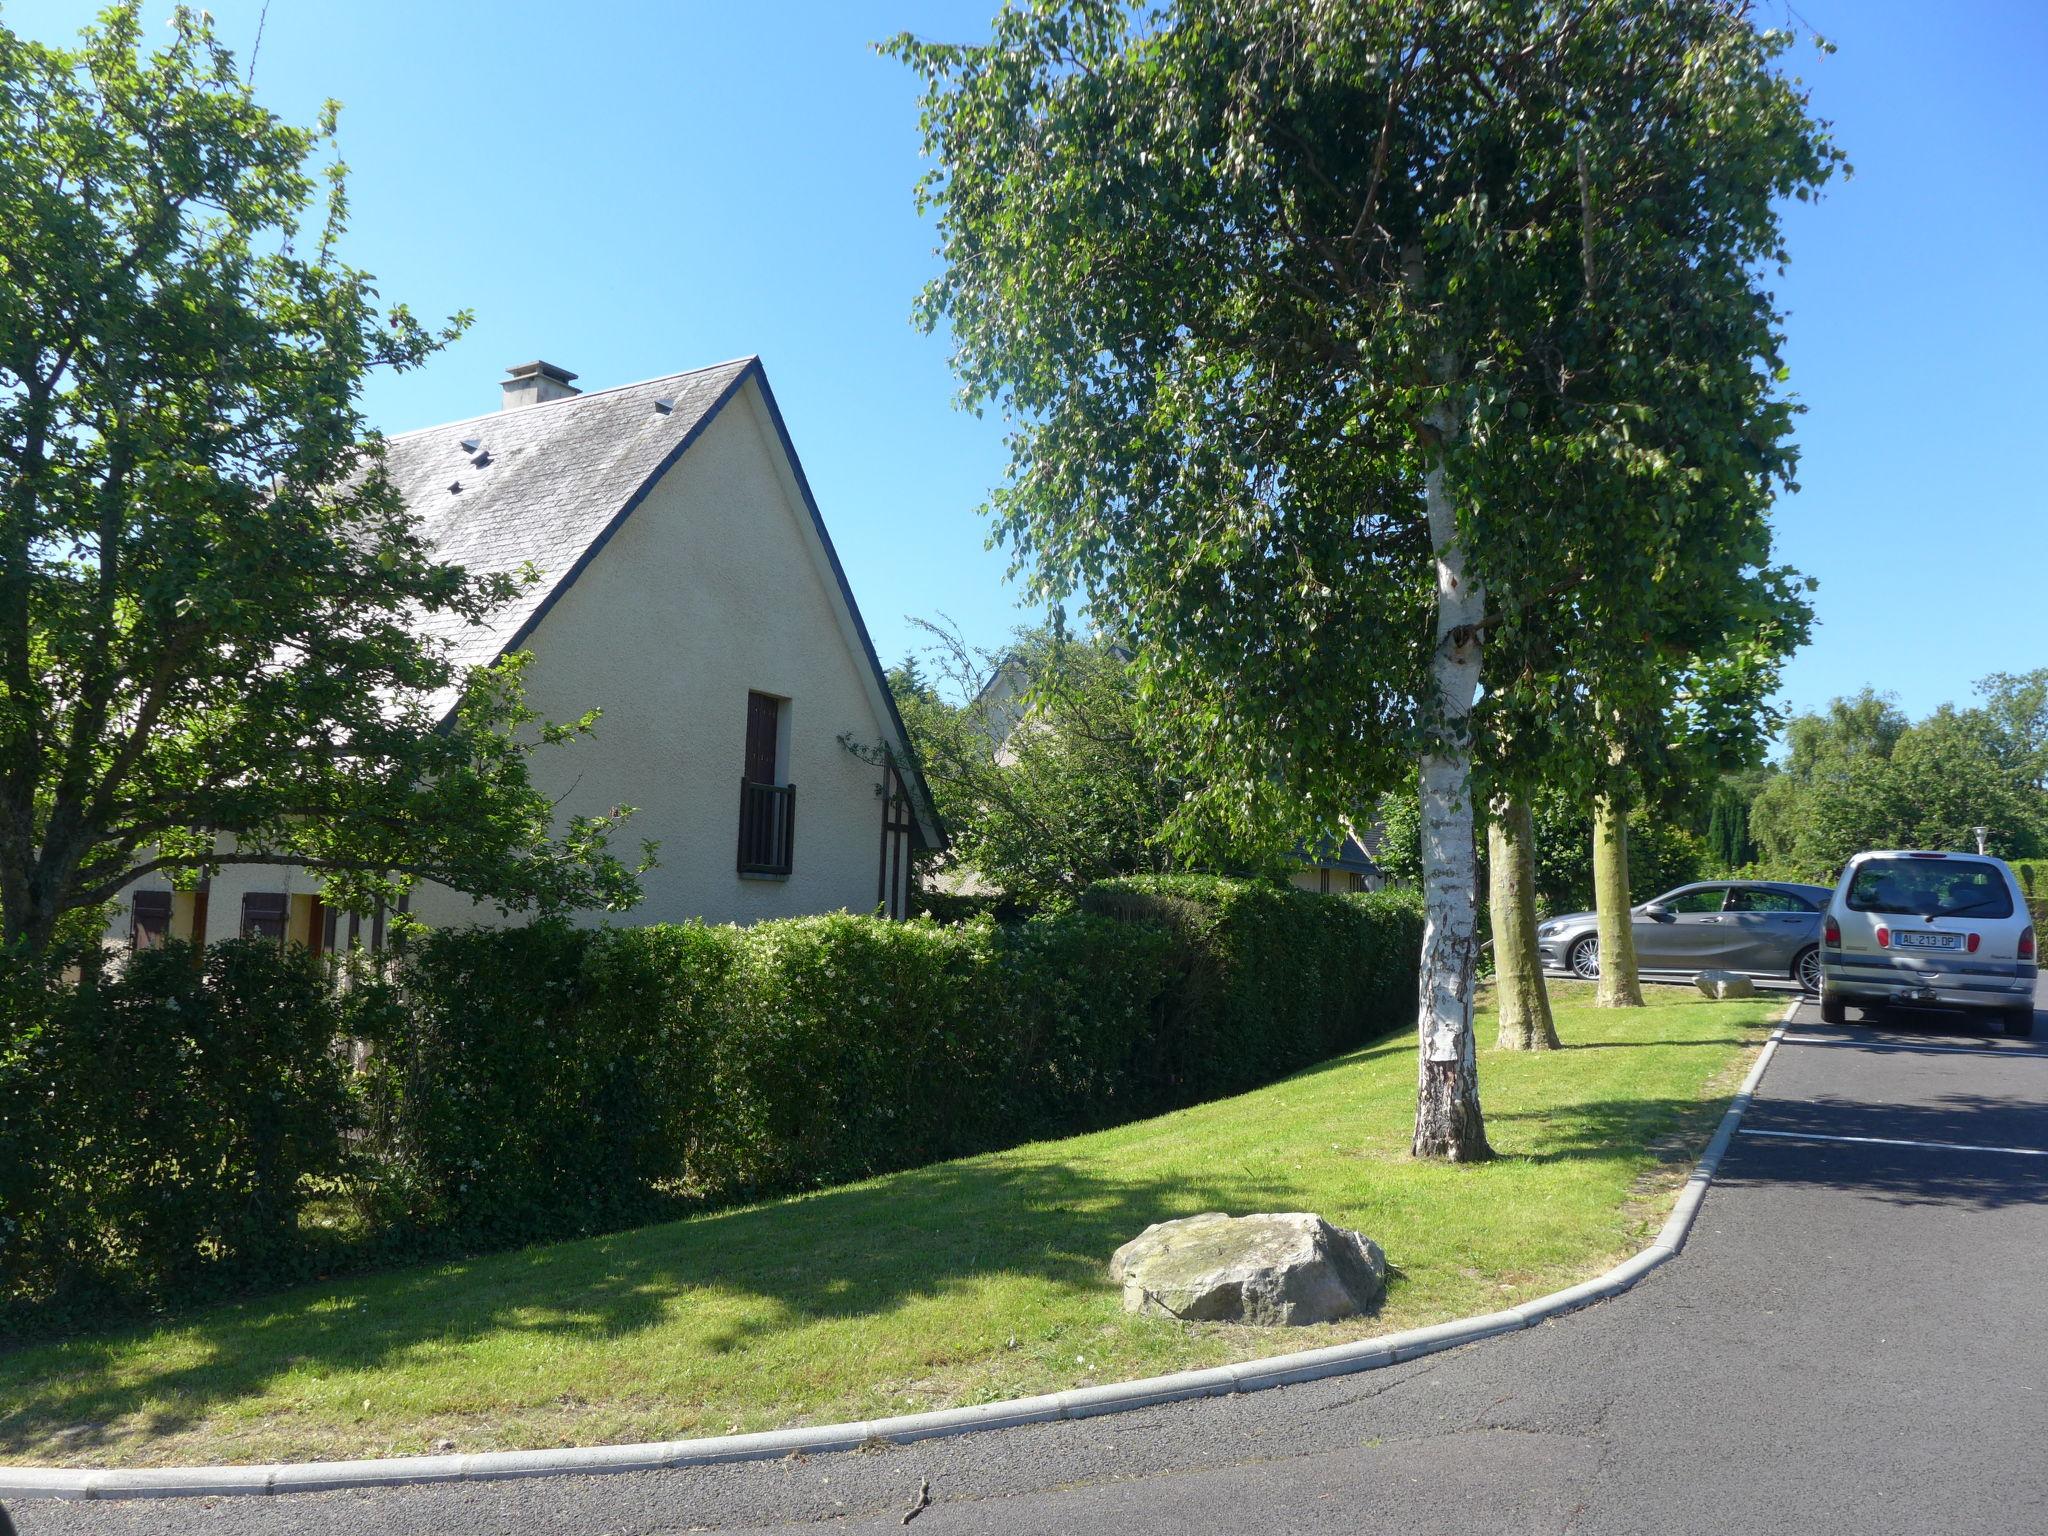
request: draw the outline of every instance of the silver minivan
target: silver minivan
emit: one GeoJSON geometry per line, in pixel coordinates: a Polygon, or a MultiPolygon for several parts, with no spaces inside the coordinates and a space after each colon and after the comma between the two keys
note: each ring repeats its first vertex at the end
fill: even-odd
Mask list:
{"type": "Polygon", "coordinates": [[[1831,899],[1823,922],[1821,1014],[1825,1023],[1842,1023],[1846,1006],[1962,1009],[1995,1013],[2009,1035],[2031,1035],[2037,970],[2037,937],[2017,880],[2004,861],[1983,855],[1897,850],[1859,853],[1849,861],[1831,899]]]}

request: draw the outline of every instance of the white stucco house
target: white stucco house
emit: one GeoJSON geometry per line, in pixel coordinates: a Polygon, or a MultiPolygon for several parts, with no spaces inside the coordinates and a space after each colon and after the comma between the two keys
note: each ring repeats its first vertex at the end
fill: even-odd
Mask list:
{"type": "MultiPolygon", "coordinates": [[[[944,846],[924,784],[848,752],[841,738],[882,745],[907,764],[909,746],[868,633],[757,357],[616,388],[579,393],[568,371],[540,361],[512,369],[497,412],[388,438],[385,466],[441,557],[477,571],[542,573],[484,628],[457,623],[440,632],[460,662],[483,665],[510,651],[531,651],[528,702],[550,720],[602,710],[595,738],[535,755],[533,775],[566,816],[636,806],[623,838],[656,840],[658,865],[643,877],[643,900],[618,922],[741,922],[842,909],[907,914],[912,849],[944,846]]],[[[354,941],[381,946],[383,923],[325,909],[310,871],[228,866],[197,894],[145,880],[122,900],[109,939],[124,944],[265,934],[327,950],[354,941]]],[[[493,907],[425,884],[411,895],[411,913],[429,924],[503,921],[493,907]]]]}

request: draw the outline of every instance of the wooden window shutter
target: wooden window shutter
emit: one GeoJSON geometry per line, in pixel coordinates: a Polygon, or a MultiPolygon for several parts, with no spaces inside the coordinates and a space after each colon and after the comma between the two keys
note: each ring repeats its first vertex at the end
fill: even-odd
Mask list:
{"type": "Polygon", "coordinates": [[[745,779],[758,784],[776,784],[777,751],[781,700],[755,691],[748,694],[748,707],[743,771],[745,779]]]}

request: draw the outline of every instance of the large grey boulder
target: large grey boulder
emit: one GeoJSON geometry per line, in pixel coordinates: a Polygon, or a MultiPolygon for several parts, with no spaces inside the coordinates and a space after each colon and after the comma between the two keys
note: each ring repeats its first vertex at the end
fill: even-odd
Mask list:
{"type": "Polygon", "coordinates": [[[1215,1321],[1267,1325],[1306,1325],[1337,1320],[1367,1311],[1383,1294],[1386,1268],[1385,1254],[1371,1239],[1307,1213],[1254,1214],[1240,1217],[1210,1213],[1153,1225],[1114,1253],[1110,1277],[1122,1286],[1124,1310],[1171,1316],[1186,1321],[1215,1321]]]}
{"type": "Polygon", "coordinates": [[[1721,1000],[1756,996],[1756,990],[1751,980],[1745,976],[1721,969],[1707,969],[1695,974],[1694,984],[1707,997],[1721,1000]]]}

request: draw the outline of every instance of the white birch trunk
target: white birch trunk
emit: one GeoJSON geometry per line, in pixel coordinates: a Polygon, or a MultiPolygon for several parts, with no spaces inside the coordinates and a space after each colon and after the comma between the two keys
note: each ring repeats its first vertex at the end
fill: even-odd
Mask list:
{"type": "MultiPolygon", "coordinates": [[[[1423,886],[1425,923],[1419,980],[1419,1075],[1413,1154],[1461,1161],[1490,1157],[1479,1100],[1473,1017],[1473,987],[1476,951],[1476,864],[1469,718],[1479,685],[1484,592],[1468,573],[1440,453],[1425,476],[1426,507],[1437,573],[1437,643],[1432,672],[1440,734],[1420,765],[1423,886]]],[[[1447,437],[1453,424],[1442,411],[1431,424],[1447,437]]]]}

